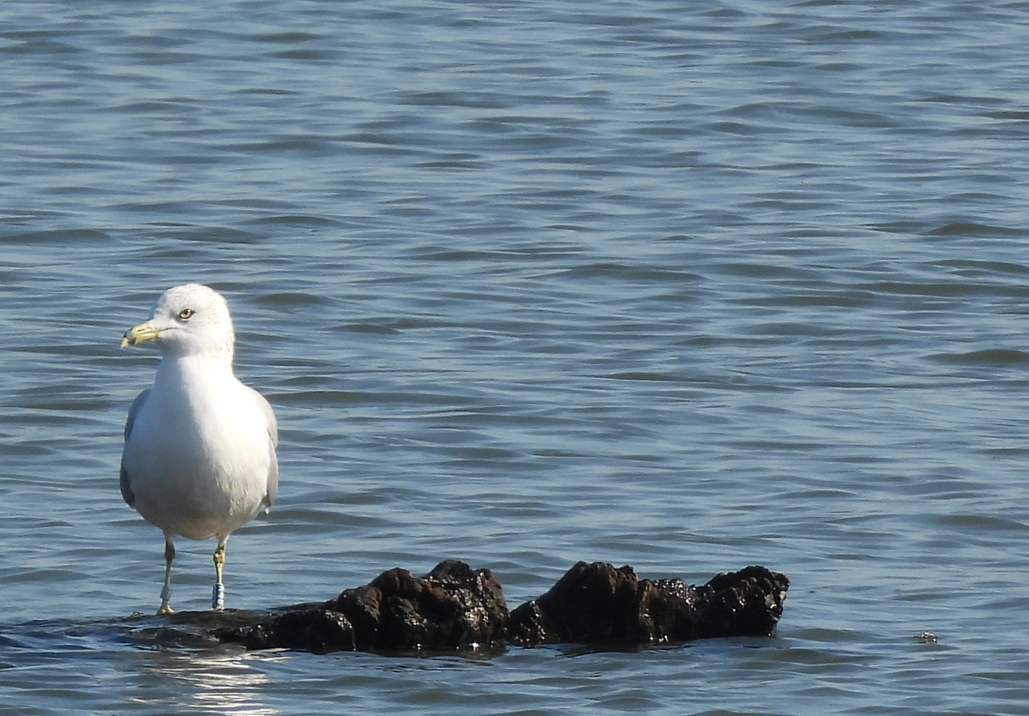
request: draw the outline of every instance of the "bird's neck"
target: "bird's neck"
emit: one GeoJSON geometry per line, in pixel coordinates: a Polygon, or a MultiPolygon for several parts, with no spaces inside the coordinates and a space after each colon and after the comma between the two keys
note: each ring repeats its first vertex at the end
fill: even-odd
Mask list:
{"type": "Polygon", "coordinates": [[[164,374],[186,384],[193,383],[222,382],[234,379],[231,353],[219,353],[181,356],[165,355],[158,366],[158,374],[164,374]]]}

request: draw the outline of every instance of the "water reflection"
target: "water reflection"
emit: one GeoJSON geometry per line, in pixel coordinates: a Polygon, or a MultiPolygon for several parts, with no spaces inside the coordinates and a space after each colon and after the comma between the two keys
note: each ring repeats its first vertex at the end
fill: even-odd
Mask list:
{"type": "MultiPolygon", "coordinates": [[[[142,695],[132,700],[154,706],[167,706],[171,704],[188,708],[197,713],[236,714],[240,716],[269,716],[280,713],[277,709],[266,706],[262,700],[262,693],[269,682],[268,675],[253,666],[254,657],[239,652],[180,652],[158,651],[148,653],[143,661],[139,662],[143,684],[154,689],[154,696],[142,695]],[[167,680],[170,676],[178,684],[170,685],[167,680]]],[[[263,659],[276,658],[264,654],[263,659]]]]}

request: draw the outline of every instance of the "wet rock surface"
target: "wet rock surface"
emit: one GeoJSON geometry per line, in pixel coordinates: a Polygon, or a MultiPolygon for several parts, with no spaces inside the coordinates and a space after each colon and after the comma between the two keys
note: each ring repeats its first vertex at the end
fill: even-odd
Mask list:
{"type": "Polygon", "coordinates": [[[606,563],[576,563],[547,593],[508,612],[500,583],[488,569],[473,569],[461,561],[443,561],[421,578],[399,568],[385,571],[367,585],[347,590],[327,602],[295,605],[264,613],[230,611],[222,613],[194,612],[170,615],[168,625],[189,630],[194,637],[241,645],[248,649],[285,648],[323,653],[335,651],[420,652],[471,649],[496,652],[508,645],[531,647],[547,644],[570,643],[616,648],[674,643],[701,638],[770,635],[781,616],[789,579],[759,566],[719,575],[702,586],[692,586],[679,579],[641,580],[629,566],[616,568],[606,563]]]}
{"type": "Polygon", "coordinates": [[[345,590],[337,598],[321,604],[292,607],[245,625],[221,629],[215,634],[221,641],[240,643],[251,649],[281,647],[319,652],[346,650],[377,651],[440,650],[481,647],[491,648],[502,643],[509,615],[500,585],[488,569],[473,570],[462,562],[448,560],[440,563],[425,577],[415,577],[409,571],[397,568],[382,573],[366,586],[345,590]]]}
{"type": "Polygon", "coordinates": [[[575,643],[618,646],[661,644],[704,638],[735,636],[766,636],[772,633],[781,615],[789,578],[760,567],[750,567],[736,572],[718,575],[705,585],[696,587],[677,579],[655,580],[639,579],[630,566],[615,568],[611,564],[578,562],[544,595],[518,607],[511,614],[507,639],[512,643],[525,646],[558,643],[575,643]]]}

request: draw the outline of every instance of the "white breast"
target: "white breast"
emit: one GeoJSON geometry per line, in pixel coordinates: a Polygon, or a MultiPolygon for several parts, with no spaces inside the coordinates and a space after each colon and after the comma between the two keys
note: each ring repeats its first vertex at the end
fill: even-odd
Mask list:
{"type": "Polygon", "coordinates": [[[198,539],[228,534],[255,517],[268,490],[268,479],[275,456],[264,415],[249,389],[233,377],[230,371],[192,370],[188,362],[163,360],[147,402],[139,409],[122,458],[136,501],[135,507],[145,519],[168,533],[198,539]]]}

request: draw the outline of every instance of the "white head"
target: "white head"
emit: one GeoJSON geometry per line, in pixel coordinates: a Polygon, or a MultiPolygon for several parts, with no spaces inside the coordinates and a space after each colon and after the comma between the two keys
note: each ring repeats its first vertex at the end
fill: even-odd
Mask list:
{"type": "Polygon", "coordinates": [[[225,356],[231,361],[234,343],[234,333],[227,303],[221,295],[209,287],[197,284],[187,284],[168,289],[155,303],[149,320],[126,331],[121,342],[122,347],[134,345],[152,339],[165,355],[180,356],[198,354],[209,354],[225,356]]]}

